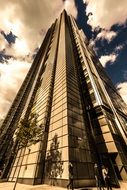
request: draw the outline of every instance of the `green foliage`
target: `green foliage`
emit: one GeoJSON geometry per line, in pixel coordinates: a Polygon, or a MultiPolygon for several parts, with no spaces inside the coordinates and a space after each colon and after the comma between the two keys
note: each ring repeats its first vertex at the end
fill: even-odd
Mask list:
{"type": "Polygon", "coordinates": [[[18,124],[18,129],[16,133],[17,139],[19,143],[19,147],[22,148],[27,146],[31,146],[29,145],[34,144],[38,142],[44,133],[44,127],[40,125],[38,125],[37,121],[38,115],[33,113],[31,113],[28,119],[26,118],[22,118],[20,121],[19,126],[18,124]]]}

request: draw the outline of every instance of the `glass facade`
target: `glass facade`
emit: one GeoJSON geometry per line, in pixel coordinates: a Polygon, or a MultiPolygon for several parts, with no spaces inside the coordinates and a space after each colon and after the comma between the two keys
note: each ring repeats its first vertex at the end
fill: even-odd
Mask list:
{"type": "Polygon", "coordinates": [[[73,17],[68,15],[64,10],[61,15],[49,29],[28,74],[25,79],[22,86],[17,95],[3,124],[4,132],[0,137],[1,139],[0,143],[1,157],[0,167],[2,168],[3,172],[2,178],[8,178],[9,181],[15,181],[18,175],[18,181],[22,183],[33,184],[40,184],[45,183],[55,185],[66,186],[69,180],[69,172],[68,167],[70,161],[73,165],[74,169],[74,187],[91,186],[95,185],[94,172],[94,164],[98,163],[100,168],[103,164],[107,166],[111,169],[112,184],[119,186],[118,179],[126,180],[127,166],[127,153],[126,149],[127,143],[127,109],[125,104],[108,77],[93,51],[91,50],[82,33],[78,28],[73,17]],[[19,150],[14,135],[17,125],[21,118],[28,118],[31,113],[37,114],[37,125],[42,127],[44,131],[43,135],[37,143],[19,150]],[[6,153],[9,146],[10,150],[10,154],[6,153]],[[14,156],[13,152],[18,152],[14,156]]]}

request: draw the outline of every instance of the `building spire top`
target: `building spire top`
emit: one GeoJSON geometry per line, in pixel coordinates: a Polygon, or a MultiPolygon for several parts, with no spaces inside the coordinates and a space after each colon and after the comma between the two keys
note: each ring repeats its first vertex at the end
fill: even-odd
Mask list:
{"type": "Polygon", "coordinates": [[[62,13],[63,13],[67,14],[67,10],[63,9],[62,13]]]}

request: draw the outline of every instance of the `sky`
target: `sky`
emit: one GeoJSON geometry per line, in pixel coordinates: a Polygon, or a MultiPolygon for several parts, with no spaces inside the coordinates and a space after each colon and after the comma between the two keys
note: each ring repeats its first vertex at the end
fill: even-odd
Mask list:
{"type": "Polygon", "coordinates": [[[0,0],[0,119],[4,118],[8,111],[10,106],[26,75],[30,67],[34,57],[38,50],[49,27],[61,13],[63,9],[66,9],[68,13],[74,16],[79,28],[82,28],[88,39],[90,44],[93,48],[99,58],[107,73],[113,82],[116,88],[126,103],[127,103],[127,40],[127,0],[51,0],[0,0]]]}

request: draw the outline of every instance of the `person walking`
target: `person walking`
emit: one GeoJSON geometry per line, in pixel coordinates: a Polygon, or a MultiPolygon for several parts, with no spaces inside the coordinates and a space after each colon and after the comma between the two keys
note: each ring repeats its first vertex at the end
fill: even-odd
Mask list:
{"type": "Polygon", "coordinates": [[[73,165],[70,161],[69,163],[69,184],[67,185],[67,189],[72,188],[70,189],[74,190],[73,185],[73,165]]]}
{"type": "Polygon", "coordinates": [[[99,172],[99,168],[96,162],[94,165],[94,175],[95,177],[97,190],[101,190],[104,189],[101,185],[101,177],[99,172]]]}
{"type": "Polygon", "coordinates": [[[112,190],[111,183],[110,174],[109,176],[109,171],[108,167],[104,167],[103,165],[102,172],[103,178],[106,186],[107,188],[107,190],[112,190]]]}

